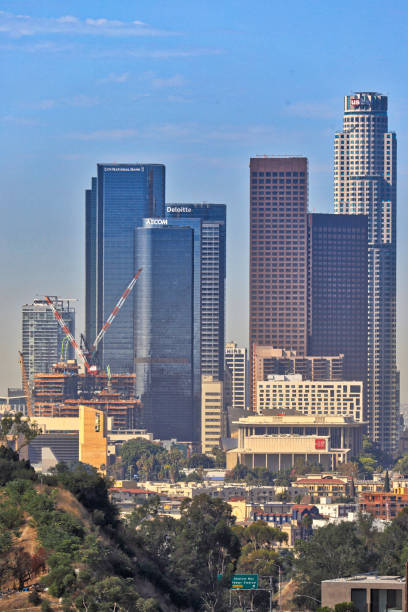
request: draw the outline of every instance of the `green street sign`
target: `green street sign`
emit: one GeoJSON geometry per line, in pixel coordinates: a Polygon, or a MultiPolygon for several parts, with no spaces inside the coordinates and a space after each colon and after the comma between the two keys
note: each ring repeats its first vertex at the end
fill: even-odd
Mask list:
{"type": "Polygon", "coordinates": [[[249,590],[258,588],[258,574],[237,574],[232,576],[231,583],[231,589],[242,590],[249,590]]]}

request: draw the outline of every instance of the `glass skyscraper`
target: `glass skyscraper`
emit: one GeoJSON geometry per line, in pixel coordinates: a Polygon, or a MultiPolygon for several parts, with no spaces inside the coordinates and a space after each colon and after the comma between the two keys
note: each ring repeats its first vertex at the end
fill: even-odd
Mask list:
{"type": "Polygon", "coordinates": [[[364,381],[364,392],[366,391],[367,369],[368,305],[368,238],[367,215],[349,215],[319,214],[308,214],[308,355],[314,356],[344,354],[344,380],[364,381]]]}
{"type": "MultiPolygon", "coordinates": [[[[75,359],[74,350],[69,342],[65,342],[65,335],[54,316],[52,310],[44,299],[34,299],[33,303],[22,306],[22,351],[28,379],[32,380],[35,373],[47,373],[52,372],[52,365],[60,360],[61,354],[64,359],[75,359]]],[[[69,301],[62,300],[57,297],[51,297],[57,309],[71,333],[75,336],[75,311],[69,301]]]]}
{"type": "Polygon", "coordinates": [[[198,204],[180,204],[166,204],[166,216],[170,225],[185,225],[193,228],[195,235],[195,281],[196,285],[195,302],[196,306],[195,323],[195,351],[199,345],[200,369],[201,375],[213,376],[217,380],[223,381],[224,375],[225,312],[226,243],[226,205],[206,203],[198,204]]]}
{"type": "Polygon", "coordinates": [[[134,322],[136,392],[143,403],[143,425],[157,437],[163,439],[175,438],[185,441],[199,440],[199,417],[194,400],[194,233],[191,227],[169,226],[166,219],[144,219],[144,226],[135,229],[135,269],[143,268],[143,272],[134,288],[135,324],[134,322]]]}
{"type": "Polygon", "coordinates": [[[334,151],[334,192],[335,214],[364,214],[368,216],[368,361],[367,408],[370,437],[389,453],[397,451],[399,416],[396,361],[396,155],[397,145],[395,132],[388,132],[387,96],[374,92],[360,92],[344,97],[344,130],[336,133],[334,151]]]}
{"type": "MultiPolygon", "coordinates": [[[[165,167],[160,164],[137,164],[97,164],[97,177],[93,178],[91,189],[86,191],[86,335],[88,343],[92,343],[134,274],[134,229],[142,225],[142,218],[164,216],[165,188],[165,167]]],[[[133,324],[133,300],[129,298],[122,309],[99,346],[99,357],[102,368],[109,364],[114,373],[133,372],[134,363],[133,324]]]]}

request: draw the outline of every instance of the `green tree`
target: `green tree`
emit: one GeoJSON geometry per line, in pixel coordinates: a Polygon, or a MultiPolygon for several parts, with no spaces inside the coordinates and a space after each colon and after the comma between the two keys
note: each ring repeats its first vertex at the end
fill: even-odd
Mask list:
{"type": "Polygon", "coordinates": [[[206,469],[214,468],[215,464],[214,459],[204,454],[193,454],[188,460],[186,465],[190,468],[196,468],[200,467],[206,469]]]}
{"type": "Polygon", "coordinates": [[[222,449],[217,446],[214,446],[211,451],[214,457],[214,467],[217,468],[225,468],[226,466],[226,454],[222,449]]]}
{"type": "Polygon", "coordinates": [[[265,521],[257,521],[246,527],[236,534],[239,535],[241,543],[245,548],[248,551],[263,549],[268,548],[272,548],[273,544],[279,542],[287,541],[287,534],[282,532],[280,529],[270,527],[265,521]]]}
{"type": "Polygon", "coordinates": [[[54,472],[58,483],[73,493],[80,503],[82,503],[94,516],[95,521],[102,526],[109,525],[115,525],[117,521],[117,509],[109,500],[108,488],[112,485],[110,480],[100,475],[96,469],[90,466],[83,464],[77,464],[70,470],[67,465],[62,463],[57,465],[54,472]]]}
{"type": "Polygon", "coordinates": [[[37,476],[29,461],[19,459],[19,454],[7,446],[0,446],[0,486],[3,486],[7,483],[15,479],[37,480],[37,476]]]}
{"type": "Polygon", "coordinates": [[[4,445],[12,447],[18,442],[19,448],[23,447],[40,434],[41,434],[41,430],[37,424],[31,422],[29,418],[25,417],[20,413],[15,414],[7,413],[0,418],[0,440],[4,445]]]}
{"type": "Polygon", "coordinates": [[[340,602],[342,603],[335,604],[334,611],[335,612],[358,612],[358,609],[353,602],[340,602]]]}
{"type": "Polygon", "coordinates": [[[405,508],[378,537],[378,552],[380,561],[379,564],[379,570],[382,574],[395,575],[403,575],[405,570],[405,563],[408,556],[408,508],[405,508]]]}
{"type": "Polygon", "coordinates": [[[313,600],[320,600],[320,584],[322,580],[349,576],[367,571],[372,568],[372,555],[359,536],[358,528],[355,523],[343,522],[337,525],[330,524],[317,530],[309,541],[300,540],[295,544],[295,562],[296,580],[298,584],[295,600],[297,605],[315,609],[319,606],[313,600]]]}
{"type": "Polygon", "coordinates": [[[384,492],[390,492],[390,480],[388,470],[386,472],[384,483],[384,492]]]}
{"type": "Polygon", "coordinates": [[[395,470],[399,472],[403,475],[408,475],[408,455],[404,455],[403,457],[398,460],[394,467],[395,470]]]}

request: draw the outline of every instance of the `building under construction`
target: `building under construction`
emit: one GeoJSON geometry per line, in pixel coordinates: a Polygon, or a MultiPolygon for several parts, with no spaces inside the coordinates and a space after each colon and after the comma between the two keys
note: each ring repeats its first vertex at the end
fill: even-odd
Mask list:
{"type": "Polygon", "coordinates": [[[141,402],[134,397],[135,374],[112,374],[108,376],[103,370],[92,375],[92,395],[84,398],[84,391],[89,389],[89,374],[80,374],[78,365],[75,360],[53,364],[53,373],[41,373],[34,376],[32,395],[32,417],[77,417],[79,413],[79,405],[89,405],[104,411],[108,417],[113,417],[113,429],[132,429],[141,427],[141,402]]]}

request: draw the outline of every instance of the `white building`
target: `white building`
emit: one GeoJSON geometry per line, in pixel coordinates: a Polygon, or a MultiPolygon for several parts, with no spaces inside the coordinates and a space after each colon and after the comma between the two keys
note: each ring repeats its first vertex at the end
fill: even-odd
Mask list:
{"type": "Polygon", "coordinates": [[[306,415],[340,415],[350,417],[359,422],[363,421],[363,383],[359,381],[339,381],[335,380],[321,381],[314,381],[302,380],[302,374],[290,374],[288,375],[269,375],[267,381],[257,381],[257,412],[261,413],[265,410],[295,410],[306,415]]]}

